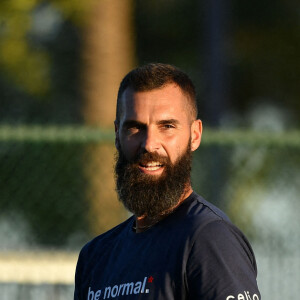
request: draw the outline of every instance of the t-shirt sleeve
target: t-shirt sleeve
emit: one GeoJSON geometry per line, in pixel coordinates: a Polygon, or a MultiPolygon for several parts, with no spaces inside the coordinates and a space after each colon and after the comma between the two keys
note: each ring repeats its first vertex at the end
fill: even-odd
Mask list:
{"type": "Polygon", "coordinates": [[[187,263],[186,275],[189,299],[218,300],[250,299],[257,300],[261,299],[257,285],[256,278],[256,262],[251,247],[246,239],[238,229],[225,221],[220,220],[209,223],[203,228],[197,234],[188,258],[187,263]]]}

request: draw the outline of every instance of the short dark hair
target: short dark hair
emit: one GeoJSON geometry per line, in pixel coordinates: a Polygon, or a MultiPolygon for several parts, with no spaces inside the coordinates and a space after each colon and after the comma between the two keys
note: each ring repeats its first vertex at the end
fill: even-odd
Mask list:
{"type": "Polygon", "coordinates": [[[196,120],[198,111],[197,108],[195,87],[189,76],[178,68],[172,65],[159,63],[150,63],[132,70],[124,77],[120,84],[117,98],[116,121],[118,124],[120,119],[121,109],[121,98],[124,92],[128,88],[134,89],[132,91],[138,92],[149,91],[154,89],[161,88],[168,84],[173,83],[177,85],[188,98],[192,117],[196,120]]]}

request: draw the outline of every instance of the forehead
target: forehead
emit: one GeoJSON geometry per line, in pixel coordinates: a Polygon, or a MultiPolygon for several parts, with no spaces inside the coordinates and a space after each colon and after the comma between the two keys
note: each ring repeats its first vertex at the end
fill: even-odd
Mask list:
{"type": "Polygon", "coordinates": [[[125,90],[121,98],[121,105],[120,103],[121,110],[120,115],[121,119],[151,117],[151,116],[156,117],[164,118],[177,116],[182,118],[184,114],[187,117],[188,106],[188,98],[177,85],[173,84],[169,84],[161,88],[155,89],[149,91],[137,92],[129,88],[125,90]]]}

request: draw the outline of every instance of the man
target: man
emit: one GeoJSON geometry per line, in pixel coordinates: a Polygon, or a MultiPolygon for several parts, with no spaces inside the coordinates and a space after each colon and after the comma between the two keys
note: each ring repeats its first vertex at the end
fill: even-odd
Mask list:
{"type": "Polygon", "coordinates": [[[74,299],[96,300],[101,299],[145,299],[160,300],[164,299],[243,300],[261,300],[256,281],[256,264],[253,252],[248,242],[241,232],[232,224],[224,213],[192,191],[190,176],[192,152],[200,146],[202,127],[201,121],[197,119],[197,111],[195,91],[193,84],[187,75],[173,66],[162,64],[149,64],[136,69],[127,74],[121,83],[118,94],[115,126],[116,144],[118,155],[115,169],[117,190],[120,200],[133,215],[126,221],[88,243],[81,251],[76,269],[75,292],[74,299]]]}

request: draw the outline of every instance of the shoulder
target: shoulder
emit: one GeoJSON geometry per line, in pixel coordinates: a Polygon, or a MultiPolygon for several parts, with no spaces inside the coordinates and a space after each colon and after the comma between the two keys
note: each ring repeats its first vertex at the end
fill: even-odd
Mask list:
{"type": "Polygon", "coordinates": [[[74,299],[83,299],[81,296],[81,287],[88,278],[87,274],[89,274],[99,259],[105,252],[109,252],[112,245],[114,245],[116,240],[126,236],[128,229],[131,224],[133,218],[132,217],[108,231],[98,236],[86,244],[80,251],[76,267],[75,278],[75,284],[74,299]]]}
{"type": "Polygon", "coordinates": [[[123,235],[125,239],[129,226],[132,226],[131,225],[133,217],[130,217],[130,218],[120,224],[116,226],[104,233],[96,237],[83,246],[83,247],[80,252],[79,256],[79,260],[84,260],[88,258],[91,259],[99,253],[99,251],[103,251],[103,249],[107,248],[110,244],[114,244],[115,240],[118,239],[122,238],[123,235]]]}
{"type": "Polygon", "coordinates": [[[198,257],[203,257],[207,254],[213,254],[208,250],[211,249],[217,250],[226,248],[230,252],[232,247],[241,251],[251,258],[252,261],[253,252],[247,239],[244,235],[230,220],[224,212],[195,193],[192,193],[178,208],[170,218],[168,222],[168,227],[164,230],[169,230],[168,235],[174,234],[178,240],[184,243],[188,242],[188,248],[198,252],[198,249],[204,252],[198,257]]]}
{"type": "Polygon", "coordinates": [[[232,251],[232,248],[239,249],[248,256],[252,261],[253,252],[249,242],[240,229],[235,226],[224,212],[195,193],[194,192],[191,200],[190,198],[186,216],[187,222],[191,223],[190,227],[194,227],[194,236],[193,240],[195,248],[196,247],[201,244],[201,249],[205,251],[206,246],[207,247],[211,248],[216,247],[215,251],[221,250],[225,252],[227,248],[229,252],[232,251]]]}
{"type": "Polygon", "coordinates": [[[193,248],[191,252],[197,255],[194,257],[200,258],[205,260],[209,258],[214,260],[218,257],[228,257],[228,262],[240,258],[245,262],[252,266],[256,273],[256,264],[253,251],[251,246],[248,240],[244,234],[235,226],[231,223],[227,221],[223,220],[216,220],[208,223],[200,230],[196,232],[193,244],[193,248]]]}
{"type": "Polygon", "coordinates": [[[209,224],[213,222],[217,222],[221,221],[222,224],[227,224],[224,226],[231,226],[232,224],[230,220],[226,214],[221,210],[194,192],[182,203],[182,204],[176,213],[177,220],[181,220],[183,223],[182,225],[187,228],[192,232],[199,233],[209,224]]]}
{"type": "Polygon", "coordinates": [[[196,299],[215,299],[215,300],[232,298],[234,297],[229,295],[237,295],[242,294],[246,291],[250,291],[251,295],[259,295],[256,279],[257,273],[256,261],[251,247],[244,235],[235,227],[222,220],[218,221],[213,221],[209,223],[198,233],[190,250],[186,266],[187,284],[191,295],[194,295],[196,299]]]}
{"type": "Polygon", "coordinates": [[[176,219],[181,219],[180,226],[185,233],[189,236],[190,262],[197,266],[197,261],[202,264],[203,261],[216,261],[221,259],[221,256],[229,258],[228,262],[238,257],[245,262],[256,272],[256,264],[254,254],[251,245],[242,231],[233,224],[225,213],[221,210],[195,193],[192,193],[190,197],[188,197],[179,212],[177,213],[183,216],[176,219]]]}
{"type": "Polygon", "coordinates": [[[219,220],[225,220],[229,221],[229,219],[227,215],[221,210],[217,207],[211,203],[207,201],[202,197],[194,192],[186,199],[188,207],[187,215],[192,216],[197,216],[201,215],[201,217],[206,216],[210,218],[210,219],[219,220]]]}
{"type": "Polygon", "coordinates": [[[256,279],[257,271],[255,257],[250,244],[245,236],[236,226],[232,224],[227,216],[220,210],[200,197],[196,197],[190,204],[190,208],[187,214],[187,220],[191,219],[194,228],[193,237],[189,251],[186,266],[188,286],[192,295],[196,295],[195,298],[216,299],[226,299],[228,295],[238,294],[244,291],[252,291],[252,294],[259,294],[257,287],[256,279]]]}

